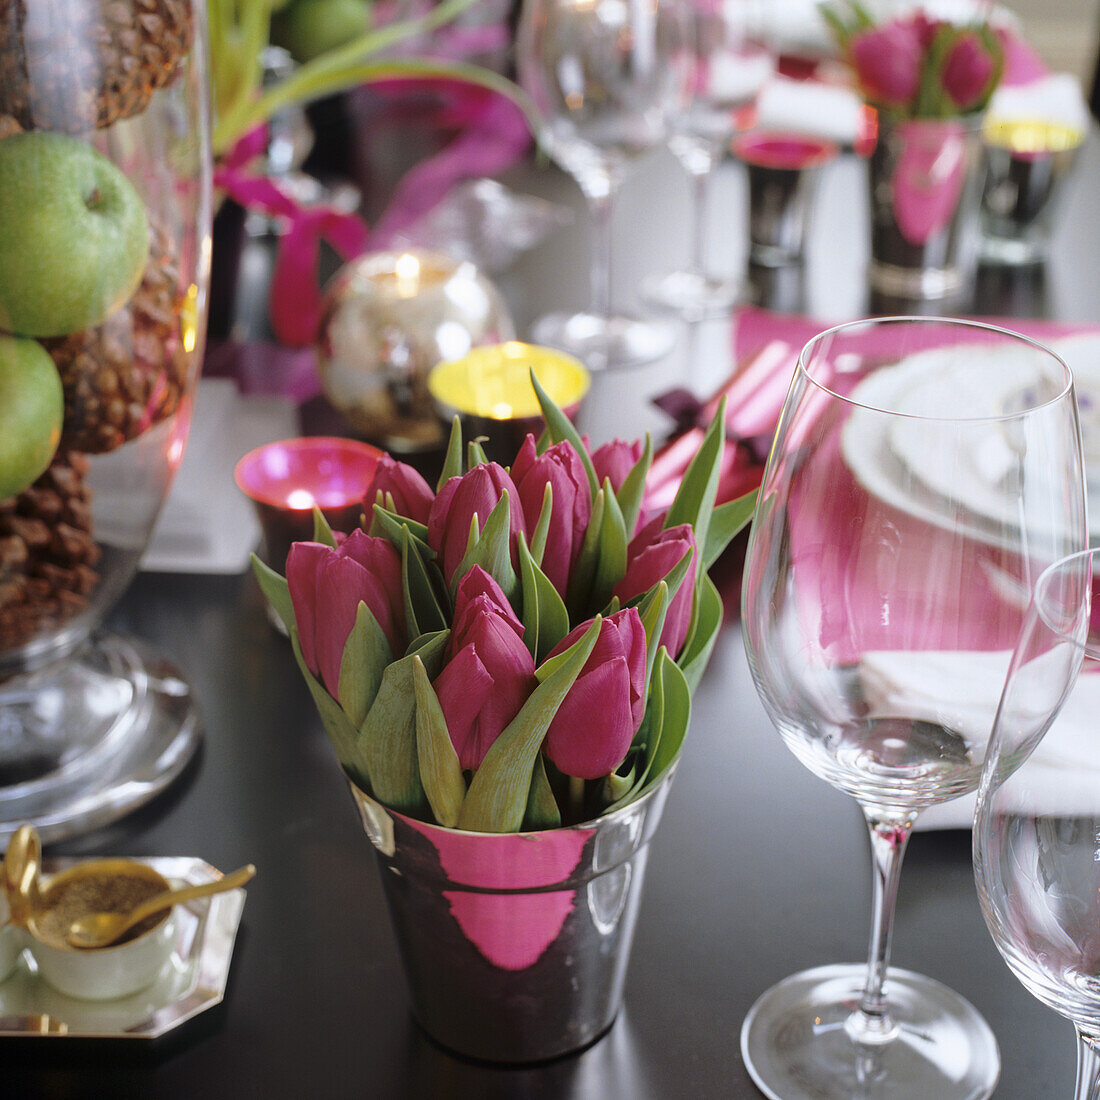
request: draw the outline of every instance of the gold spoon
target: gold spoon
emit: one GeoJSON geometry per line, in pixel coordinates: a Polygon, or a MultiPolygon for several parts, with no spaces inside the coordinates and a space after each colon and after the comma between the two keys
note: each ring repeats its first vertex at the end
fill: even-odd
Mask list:
{"type": "Polygon", "coordinates": [[[88,914],[74,921],[69,930],[67,938],[70,945],[82,949],[105,947],[115,943],[132,927],[153,914],[182,902],[212,895],[240,887],[249,881],[255,874],[255,867],[249,864],[215,881],[163,892],[145,900],[127,912],[97,912],[88,914]]]}

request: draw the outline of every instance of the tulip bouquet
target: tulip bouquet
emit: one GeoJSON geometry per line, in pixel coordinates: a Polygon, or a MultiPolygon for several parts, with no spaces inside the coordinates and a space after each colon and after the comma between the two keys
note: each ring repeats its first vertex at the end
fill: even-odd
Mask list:
{"type": "Polygon", "coordinates": [[[890,118],[946,119],[983,111],[1000,79],[1004,62],[1003,42],[985,22],[961,26],[933,18],[919,9],[878,24],[857,0],[847,0],[842,11],[832,5],[820,8],[824,19],[829,23],[843,54],[855,73],[863,99],[890,118]]]}
{"type": "Polygon", "coordinates": [[[705,571],[750,518],[755,494],[716,506],[725,409],[719,409],[668,511],[649,516],[644,497],[651,443],[615,441],[591,451],[531,375],[548,426],[539,441],[529,435],[509,468],[487,461],[476,440],[464,445],[456,418],[441,479],[434,491],[415,470],[384,455],[365,497],[362,525],[346,536],[332,532],[315,512],[315,541],[292,545],[284,578],[254,558],[254,568],[267,598],[288,628],[294,652],[341,764],[352,783],[392,810],[448,827],[496,834],[574,824],[628,804],[652,788],[678,757],[688,726],[691,694],[706,665],[722,616],[722,599],[705,571]]]}

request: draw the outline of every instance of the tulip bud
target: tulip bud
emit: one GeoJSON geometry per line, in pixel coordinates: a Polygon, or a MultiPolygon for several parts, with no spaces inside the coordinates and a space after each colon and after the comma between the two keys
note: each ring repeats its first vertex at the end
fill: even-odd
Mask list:
{"type": "Polygon", "coordinates": [[[373,478],[364,495],[364,505],[368,521],[375,502],[387,507],[386,498],[387,494],[392,498],[394,511],[401,516],[426,524],[435,495],[425,480],[413,467],[395,460],[388,454],[383,454],[378,464],[373,478]]]}
{"type": "Polygon", "coordinates": [[[662,527],[664,516],[658,516],[635,536],[628,547],[626,573],[612,591],[623,603],[646,592],[671,572],[689,549],[693,552],[688,570],[668,607],[659,643],[665,646],[672,658],[678,656],[687,636],[692,614],[698,554],[693,530],[689,524],[681,524],[666,529],[662,527]]]}
{"type": "Polygon", "coordinates": [[[428,517],[428,544],[437,552],[441,568],[448,585],[466,553],[472,518],[476,513],[479,523],[479,529],[483,529],[493,509],[499,502],[503,492],[508,491],[510,503],[510,543],[513,568],[517,565],[516,535],[525,528],[517,490],[507,471],[496,462],[478,464],[463,476],[449,478],[432,503],[428,517]]]}
{"type": "Polygon", "coordinates": [[[534,437],[528,434],[511,468],[510,474],[518,492],[528,532],[535,529],[542,509],[546,484],[552,486],[552,513],[540,568],[559,593],[564,595],[572,569],[580,552],[591,513],[591,491],[583,462],[571,443],[565,441],[552,445],[541,455],[537,455],[534,437]]]}
{"type": "Polygon", "coordinates": [[[405,630],[400,557],[388,540],[369,536],[357,528],[335,548],[312,542],[294,542],[287,557],[286,577],[305,665],[320,679],[332,697],[338,697],[340,665],[347,640],[355,623],[359,602],[366,603],[394,652],[404,652],[405,630]]]}
{"type": "Polygon", "coordinates": [[[433,685],[461,766],[465,770],[476,769],[499,734],[513,720],[536,685],[533,659],[522,640],[523,629],[496,582],[477,565],[461,579],[457,590],[452,631],[447,650],[447,661],[433,685]]]}
{"type": "Polygon", "coordinates": [[[868,99],[884,106],[903,108],[911,106],[919,89],[924,50],[921,41],[921,28],[907,20],[894,20],[855,35],[851,41],[851,55],[860,85],[868,99]]]}
{"type": "Polygon", "coordinates": [[[965,31],[959,34],[947,55],[942,74],[943,87],[960,111],[965,111],[977,105],[987,88],[994,70],[994,61],[976,33],[965,31]]]}
{"type": "MultiPolygon", "coordinates": [[[[584,779],[600,778],[615,770],[623,760],[645,714],[646,645],[644,628],[636,608],[628,608],[603,619],[594,649],[552,720],[543,744],[543,752],[563,774],[584,779]]],[[[555,656],[573,644],[590,625],[591,621],[578,626],[552,650],[550,656],[555,656]]]]}
{"type": "Polygon", "coordinates": [[[603,485],[605,479],[609,479],[613,489],[616,493],[620,490],[628,475],[642,457],[645,448],[642,440],[630,442],[616,439],[602,445],[590,455],[596,472],[598,484],[603,485]]]}

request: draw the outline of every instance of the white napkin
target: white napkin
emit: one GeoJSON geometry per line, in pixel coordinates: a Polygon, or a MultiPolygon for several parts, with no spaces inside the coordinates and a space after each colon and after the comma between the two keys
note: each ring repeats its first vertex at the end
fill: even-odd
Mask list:
{"type": "Polygon", "coordinates": [[[758,96],[756,126],[761,130],[779,130],[816,136],[846,146],[852,145],[860,135],[861,101],[857,93],[850,88],[814,80],[803,81],[776,77],[764,84],[758,96]]]}
{"type": "Polygon", "coordinates": [[[994,92],[987,109],[987,118],[989,122],[1038,121],[1057,123],[1087,133],[1089,125],[1089,111],[1078,78],[1068,73],[1057,73],[1022,85],[1001,86],[994,92]]]}
{"type": "MultiPolygon", "coordinates": [[[[989,738],[1011,656],[1009,651],[973,652],[899,652],[884,651],[865,654],[859,669],[861,686],[873,716],[893,715],[941,723],[957,732],[978,757],[983,755],[989,738]]],[[[1028,764],[1034,792],[1054,809],[1066,813],[1082,808],[1100,815],[1100,750],[1095,746],[1100,712],[1100,673],[1080,675],[1072,692],[1050,729],[1035,750],[1028,764]]],[[[970,828],[976,796],[971,795],[929,808],[918,817],[916,828],[970,828]]]]}

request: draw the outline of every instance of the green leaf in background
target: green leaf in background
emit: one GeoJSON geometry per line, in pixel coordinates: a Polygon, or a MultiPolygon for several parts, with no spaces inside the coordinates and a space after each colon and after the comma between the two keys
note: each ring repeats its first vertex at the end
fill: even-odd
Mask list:
{"type": "Polygon", "coordinates": [[[566,596],[566,603],[569,610],[571,622],[584,621],[586,610],[592,606],[590,598],[599,563],[600,539],[606,507],[605,494],[599,489],[595,495],[588,525],[577,560],[570,575],[566,596]]]}
{"type": "Polygon", "coordinates": [[[404,538],[403,531],[407,529],[422,560],[426,562],[434,560],[437,556],[435,551],[427,544],[427,526],[392,512],[375,503],[372,509],[372,517],[369,535],[376,537],[385,537],[400,551],[404,538]]]}
{"type": "Polygon", "coordinates": [[[609,479],[605,479],[602,491],[605,504],[599,532],[597,564],[588,601],[590,606],[601,607],[611,598],[612,590],[625,573],[627,565],[627,549],[629,540],[622,512],[609,479]]]}
{"type": "Polygon", "coordinates": [[[561,827],[561,813],[546,774],[543,755],[539,752],[535,758],[530,789],[522,826],[526,830],[539,830],[561,827]]]}
{"type": "Polygon", "coordinates": [[[471,469],[479,465],[485,464],[489,461],[480,442],[476,439],[470,441],[467,446],[467,466],[471,469]]]}
{"type": "Polygon", "coordinates": [[[720,462],[725,442],[725,396],[719,402],[718,410],[707,429],[699,449],[686,470],[664,524],[665,529],[685,523],[693,527],[697,544],[701,547],[706,546],[711,515],[715,504],[720,470],[720,462]]]}
{"type": "Polygon", "coordinates": [[[360,601],[354,623],[345,645],[341,660],[338,684],[338,700],[353,726],[358,729],[377,694],[384,670],[393,658],[392,650],[384,632],[365,602],[360,601]]]}
{"type": "Polygon", "coordinates": [[[313,541],[335,548],[337,543],[327,519],[318,506],[313,507],[313,541]]]}
{"type": "Polygon", "coordinates": [[[289,633],[297,627],[287,580],[268,566],[253,553],[251,559],[253,571],[262,593],[289,633]]]}
{"type": "Polygon", "coordinates": [[[602,620],[598,615],[585,634],[567,650],[568,659],[536,687],[512,722],[504,729],[490,748],[473,777],[460,813],[459,828],[487,832],[514,832],[521,828],[528,800],[535,761],[551,721],[590,655],[598,637],[602,620]]]}
{"type": "Polygon", "coordinates": [[[587,474],[591,492],[594,498],[599,488],[599,482],[590,456],[575,427],[565,414],[561,411],[541,386],[532,368],[531,378],[549,434],[554,443],[566,440],[571,443],[581,459],[587,474]]]}
{"type": "Polygon", "coordinates": [[[548,480],[545,487],[543,501],[538,520],[530,541],[530,553],[536,564],[541,566],[552,515],[553,501],[552,485],[548,480]]]}
{"type": "Polygon", "coordinates": [[[471,537],[465,554],[455,571],[452,581],[452,589],[457,587],[457,583],[474,565],[478,565],[495,579],[509,602],[515,601],[519,593],[519,581],[512,565],[510,549],[511,517],[509,494],[505,490],[489,516],[480,534],[476,535],[477,513],[471,521],[471,537]]]}
{"type": "Polygon", "coordinates": [[[734,500],[716,506],[712,513],[708,529],[705,546],[700,546],[704,569],[709,569],[737,534],[751,521],[759,490],[752,491],[734,500]]]}
{"type": "Polygon", "coordinates": [[[464,471],[463,464],[463,443],[461,426],[459,418],[456,414],[452,421],[452,425],[444,463],[436,488],[437,494],[451,477],[461,477],[464,471]]]}
{"type": "Polygon", "coordinates": [[[537,666],[543,662],[547,654],[569,631],[569,620],[565,605],[555,588],[536,563],[527,547],[525,537],[520,533],[517,544],[519,557],[523,612],[524,640],[537,666]]]}
{"type": "MultiPolygon", "coordinates": [[[[416,540],[405,525],[401,545],[403,594],[407,628],[411,638],[441,630],[447,627],[447,617],[438,599],[437,588],[419,551],[416,540]]],[[[433,565],[433,571],[439,573],[433,565]]]]}
{"type": "Polygon", "coordinates": [[[441,631],[436,634],[423,636],[411,652],[385,669],[377,695],[359,731],[359,742],[377,800],[390,808],[415,814],[421,811],[425,803],[425,793],[420,779],[416,732],[415,688],[413,681],[413,656],[419,655],[430,677],[438,675],[449,631],[441,631]]]}
{"type": "Polygon", "coordinates": [[[338,760],[348,777],[362,790],[369,793],[374,792],[367,759],[362,750],[358,733],[339,704],[314,677],[306,665],[301,650],[297,629],[291,629],[290,634],[292,649],[300,670],[306,682],[323,725],[336,754],[338,760]]]}
{"type": "Polygon", "coordinates": [[[618,492],[617,497],[628,539],[633,536],[644,495],[646,479],[652,462],[652,444],[650,435],[647,431],[643,454],[624,480],[618,492]]]}
{"type": "Polygon", "coordinates": [[[692,624],[677,662],[682,671],[691,692],[696,689],[709,660],[723,618],[724,608],[720,594],[709,576],[704,573],[698,582],[692,624]]]}
{"type": "Polygon", "coordinates": [[[459,812],[466,792],[466,786],[457,754],[453,746],[442,710],[423,663],[418,653],[411,656],[416,709],[416,742],[421,781],[428,801],[436,820],[441,825],[452,829],[457,824],[459,812]]]}

